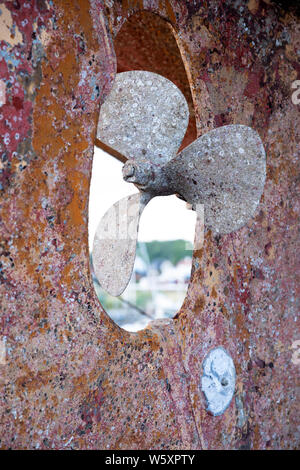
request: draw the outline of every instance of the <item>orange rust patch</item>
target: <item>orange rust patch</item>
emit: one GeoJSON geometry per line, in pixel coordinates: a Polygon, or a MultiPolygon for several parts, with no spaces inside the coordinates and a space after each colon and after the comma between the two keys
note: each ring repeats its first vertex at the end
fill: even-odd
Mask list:
{"type": "Polygon", "coordinates": [[[172,24],[175,26],[177,22],[175,14],[169,0],[166,0],[165,3],[166,10],[169,18],[172,24]]]}
{"type": "Polygon", "coordinates": [[[227,320],[229,320],[230,316],[227,309],[226,308],[223,302],[220,302],[219,307],[220,305],[220,309],[222,313],[227,320]]]}
{"type": "Polygon", "coordinates": [[[202,247],[201,249],[197,250],[194,250],[193,255],[196,258],[200,260],[203,256],[204,251],[202,247]]]}
{"type": "Polygon", "coordinates": [[[213,287],[211,293],[211,294],[214,299],[217,298],[217,293],[215,289],[215,287],[213,287]]]}
{"type": "Polygon", "coordinates": [[[196,298],[194,305],[194,310],[196,314],[198,314],[204,309],[205,305],[205,298],[203,295],[196,298]]]}

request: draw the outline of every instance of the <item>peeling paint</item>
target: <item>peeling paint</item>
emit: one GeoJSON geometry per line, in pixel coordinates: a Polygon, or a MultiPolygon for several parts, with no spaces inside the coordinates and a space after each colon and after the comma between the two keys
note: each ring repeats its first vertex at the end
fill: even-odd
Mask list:
{"type": "Polygon", "coordinates": [[[0,41],[4,41],[8,43],[12,47],[22,43],[23,39],[22,35],[18,28],[14,22],[10,11],[6,7],[2,2],[0,5],[0,41]]]}

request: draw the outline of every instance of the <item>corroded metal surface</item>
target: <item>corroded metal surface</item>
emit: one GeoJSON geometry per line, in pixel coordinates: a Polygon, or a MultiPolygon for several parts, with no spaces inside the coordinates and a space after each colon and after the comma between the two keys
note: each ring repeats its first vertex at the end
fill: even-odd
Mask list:
{"type": "Polygon", "coordinates": [[[299,139],[299,108],[291,101],[291,83],[299,77],[299,22],[294,14],[268,2],[178,1],[96,1],[37,1],[33,2],[1,2],[0,22],[4,19],[4,38],[0,38],[0,78],[5,84],[5,100],[1,101],[1,259],[1,341],[0,382],[1,448],[160,448],[299,448],[297,428],[296,378],[299,372],[297,353],[299,334],[297,327],[299,276],[298,254],[299,250],[299,166],[297,146],[299,139]],[[87,227],[88,196],[93,147],[99,107],[112,86],[116,65],[111,39],[130,15],[142,8],[160,15],[173,25],[191,84],[197,121],[198,136],[221,125],[240,123],[252,127],[259,132],[268,156],[266,184],[256,217],[235,233],[216,237],[208,232],[203,248],[194,253],[194,270],[186,301],[174,320],[156,323],[136,334],[129,334],[112,323],[99,304],[93,290],[89,270],[87,227]],[[233,400],[221,416],[212,416],[206,411],[206,400],[201,389],[201,365],[208,352],[221,345],[231,355],[236,368],[236,385],[233,400]]]}

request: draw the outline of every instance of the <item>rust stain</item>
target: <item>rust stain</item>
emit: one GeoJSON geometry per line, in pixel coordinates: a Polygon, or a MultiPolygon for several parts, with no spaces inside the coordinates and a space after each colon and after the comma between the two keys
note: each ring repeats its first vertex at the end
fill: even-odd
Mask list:
{"type": "MultiPolygon", "coordinates": [[[[295,327],[299,241],[297,195],[299,167],[297,155],[298,109],[291,101],[290,80],[295,80],[299,74],[296,52],[299,48],[296,16],[290,8],[251,0],[245,5],[241,0],[230,7],[218,0],[207,2],[106,2],[105,10],[101,1],[83,1],[30,2],[30,8],[24,8],[23,2],[5,2],[5,40],[9,46],[0,42],[0,78],[5,84],[5,102],[1,107],[1,179],[3,199],[1,234],[1,338],[6,337],[5,364],[1,364],[1,448],[33,448],[182,449],[191,448],[240,449],[299,448],[296,432],[297,403],[294,394],[297,369],[291,360],[297,332],[295,327]],[[92,154],[98,110],[113,80],[115,57],[105,30],[106,19],[114,35],[122,23],[134,12],[141,13],[142,9],[167,18],[176,30],[177,43],[184,61],[197,123],[197,135],[226,123],[246,123],[258,130],[268,151],[268,171],[265,191],[256,215],[251,222],[234,234],[218,237],[206,233],[203,247],[194,253],[193,274],[184,304],[174,320],[156,322],[136,334],[127,333],[117,327],[104,313],[92,289],[89,274],[87,239],[87,207],[92,154]],[[201,365],[208,350],[221,344],[233,357],[237,372],[236,396],[223,416],[215,417],[208,415],[200,387],[201,365]]],[[[170,51],[161,31],[157,31],[158,42],[167,56],[170,51]]],[[[129,66],[125,59],[137,52],[125,47],[124,67],[129,66]]]]}

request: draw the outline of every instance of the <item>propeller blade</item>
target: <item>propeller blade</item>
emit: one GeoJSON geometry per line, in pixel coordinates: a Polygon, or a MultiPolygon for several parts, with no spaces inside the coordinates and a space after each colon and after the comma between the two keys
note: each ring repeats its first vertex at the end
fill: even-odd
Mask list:
{"type": "Polygon", "coordinates": [[[176,155],[187,128],[189,116],[188,105],[183,95],[176,85],[164,77],[151,72],[141,71],[130,71],[117,74],[112,90],[101,108],[98,122],[97,137],[102,142],[128,158],[138,160],[149,160],[155,164],[164,164],[176,155]]]}
{"type": "Polygon", "coordinates": [[[144,193],[138,193],[124,198],[120,200],[110,207],[101,220],[98,226],[94,239],[92,254],[92,258],[94,271],[99,283],[103,289],[113,296],[120,296],[129,283],[134,264],[138,234],[138,229],[140,217],[144,208],[151,198],[151,196],[144,193]]]}
{"type": "Polygon", "coordinates": [[[197,204],[204,204],[205,220],[205,227],[210,229],[215,233],[229,233],[243,226],[253,216],[263,191],[266,174],[266,154],[261,140],[257,132],[251,128],[243,125],[228,125],[216,129],[200,137],[169,162],[165,168],[173,182],[178,193],[193,205],[193,209],[197,210],[197,204]]]}

